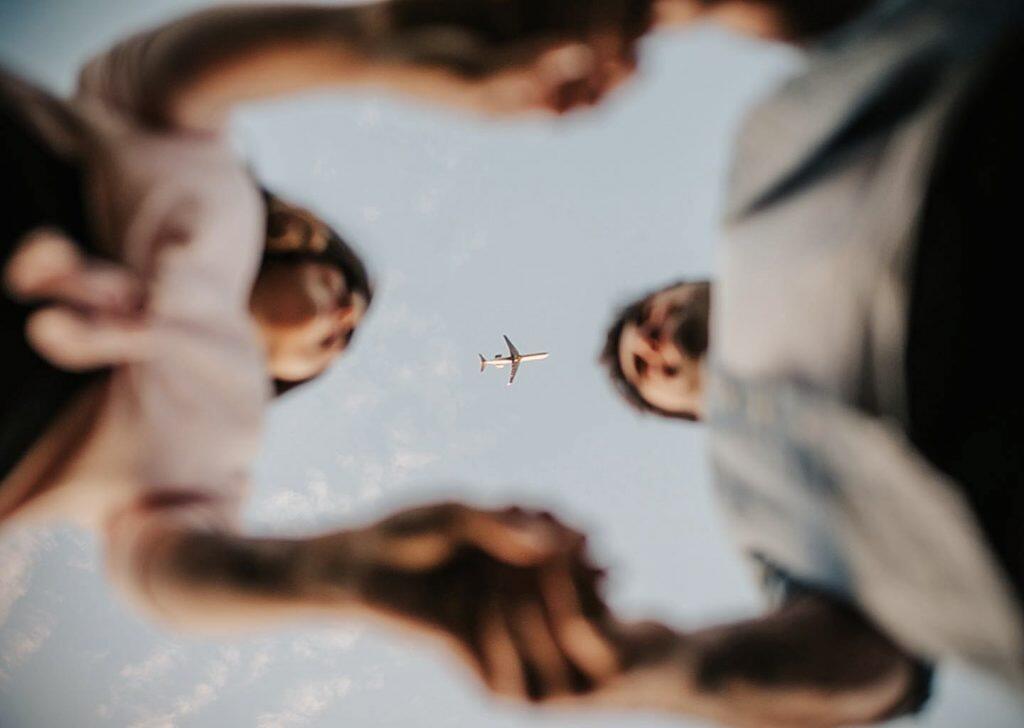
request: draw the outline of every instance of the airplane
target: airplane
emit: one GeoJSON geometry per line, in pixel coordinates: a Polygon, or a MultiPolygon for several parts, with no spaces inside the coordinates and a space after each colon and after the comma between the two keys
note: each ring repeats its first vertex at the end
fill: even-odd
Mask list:
{"type": "Polygon", "coordinates": [[[507,336],[503,336],[509,350],[509,356],[504,356],[500,354],[496,354],[493,359],[488,360],[481,354],[479,355],[480,361],[480,371],[484,372],[487,366],[493,366],[500,369],[506,366],[511,366],[511,372],[508,384],[510,386],[514,383],[520,364],[524,362],[538,361],[543,360],[548,358],[549,354],[545,352],[529,354],[521,354],[507,336]]]}

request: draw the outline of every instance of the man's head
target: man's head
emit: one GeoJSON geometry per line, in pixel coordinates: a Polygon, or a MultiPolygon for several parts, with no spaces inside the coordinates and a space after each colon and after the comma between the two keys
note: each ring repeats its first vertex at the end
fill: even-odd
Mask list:
{"type": "Polygon", "coordinates": [[[710,282],[678,282],[648,295],[621,310],[609,330],[600,361],[608,368],[613,384],[626,401],[641,411],[679,419],[700,420],[704,412],[704,375],[705,359],[708,348],[711,287],[710,282]]]}
{"type": "Polygon", "coordinates": [[[364,264],[344,240],[321,220],[307,210],[290,205],[269,193],[264,192],[267,209],[266,247],[261,268],[250,298],[250,310],[261,332],[268,354],[268,366],[280,392],[319,375],[344,351],[372,300],[372,287],[364,264]]]}

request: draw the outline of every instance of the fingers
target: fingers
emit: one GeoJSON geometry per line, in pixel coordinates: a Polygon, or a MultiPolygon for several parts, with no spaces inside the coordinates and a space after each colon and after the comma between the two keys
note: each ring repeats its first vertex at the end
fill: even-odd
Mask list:
{"type": "Polygon", "coordinates": [[[143,288],[138,278],[126,268],[83,256],[75,244],[58,230],[40,229],[25,236],[3,271],[4,286],[13,297],[27,303],[43,301],[54,305],[33,313],[26,322],[26,336],[39,355],[54,365],[68,370],[79,371],[139,361],[148,357],[151,349],[150,333],[141,315],[143,288]]]}
{"type": "Polygon", "coordinates": [[[518,508],[511,508],[492,512],[468,510],[462,514],[458,536],[464,542],[480,549],[492,557],[510,565],[525,567],[538,565],[560,554],[565,554],[576,548],[582,539],[582,535],[562,524],[549,513],[541,511],[530,511],[518,508]]]}
{"type": "Polygon", "coordinates": [[[152,349],[150,331],[144,323],[114,317],[92,316],[64,307],[49,307],[31,314],[26,324],[26,337],[38,354],[55,366],[72,371],[81,371],[119,364],[142,361],[149,357],[152,349]]]}
{"type": "Polygon", "coordinates": [[[4,272],[4,285],[14,297],[24,301],[48,300],[108,314],[129,315],[138,312],[142,301],[142,287],[138,278],[125,268],[102,261],[85,259],[74,243],[61,233],[50,229],[41,229],[26,236],[10,260],[4,272]]]}
{"type": "Polygon", "coordinates": [[[543,613],[537,603],[528,601],[518,604],[512,601],[506,601],[502,605],[506,622],[519,659],[525,699],[536,702],[550,696],[563,694],[566,690],[568,682],[564,658],[548,630],[543,613]]]}
{"type": "Polygon", "coordinates": [[[595,49],[588,44],[577,43],[554,48],[540,56],[536,64],[543,105],[549,110],[559,113],[564,113],[573,109],[595,104],[605,93],[605,77],[601,59],[595,49]]]}
{"type": "Polygon", "coordinates": [[[604,34],[585,41],[564,42],[545,47],[523,71],[496,76],[485,83],[484,89],[490,92],[490,103],[484,105],[499,113],[521,111],[545,111],[561,114],[579,108],[595,105],[626,80],[635,71],[635,57],[628,53],[620,39],[612,35],[604,34]]]}
{"type": "Polygon", "coordinates": [[[491,598],[484,612],[480,627],[478,658],[480,662],[480,669],[487,687],[497,696],[512,699],[520,699],[527,694],[527,683],[522,666],[520,652],[510,630],[505,612],[502,608],[499,600],[491,598]]]}
{"type": "Polygon", "coordinates": [[[593,583],[595,575],[575,576],[563,569],[549,569],[542,576],[545,603],[551,615],[551,622],[561,649],[593,684],[599,684],[620,670],[621,661],[618,653],[603,627],[608,623],[607,611],[597,594],[593,583]]]}
{"type": "Polygon", "coordinates": [[[550,612],[538,588],[538,574],[536,569],[505,569],[493,576],[479,624],[479,630],[471,650],[478,661],[478,669],[489,689],[497,695],[509,699],[536,702],[588,690],[593,684],[565,653],[556,635],[550,612]]]}
{"type": "Polygon", "coordinates": [[[452,0],[448,2],[405,0],[392,4],[394,30],[380,39],[376,54],[394,64],[446,70],[456,78],[437,79],[417,92],[438,101],[501,115],[535,112],[560,113],[596,104],[632,74],[636,66],[636,48],[639,38],[651,28],[654,16],[652,0],[452,0]],[[447,85],[464,86],[461,93],[446,89],[447,85]]]}
{"type": "Polygon", "coordinates": [[[381,566],[415,571],[430,569],[449,559],[456,550],[462,547],[472,547],[505,564],[524,567],[536,565],[576,548],[583,536],[559,522],[548,513],[513,508],[497,511],[484,511],[452,503],[408,510],[392,517],[365,531],[362,548],[369,550],[372,544],[373,556],[381,566]]]}
{"type": "Polygon", "coordinates": [[[8,292],[19,299],[28,300],[47,295],[54,282],[72,274],[81,269],[83,262],[74,245],[64,236],[55,230],[40,229],[25,236],[10,259],[4,271],[4,285],[8,292]]]}
{"type": "Polygon", "coordinates": [[[361,592],[367,607],[403,617],[426,631],[446,635],[471,662],[491,691],[500,696],[534,702],[590,692],[620,673],[639,649],[626,653],[635,643],[622,635],[597,591],[602,574],[587,563],[585,538],[548,513],[512,508],[499,511],[482,511],[451,503],[403,512],[359,534],[355,541],[370,567],[361,592]]]}
{"type": "Polygon", "coordinates": [[[122,268],[101,263],[91,263],[75,274],[53,280],[47,290],[40,292],[39,297],[44,297],[70,305],[110,315],[131,316],[140,312],[142,304],[142,286],[137,277],[122,268]]]}

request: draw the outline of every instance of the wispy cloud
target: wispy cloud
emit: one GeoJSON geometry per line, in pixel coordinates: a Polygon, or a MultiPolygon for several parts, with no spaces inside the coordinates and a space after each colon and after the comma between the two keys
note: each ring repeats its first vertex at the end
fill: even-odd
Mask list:
{"type": "Polygon", "coordinates": [[[299,524],[308,525],[332,517],[347,515],[353,509],[353,497],[343,489],[331,486],[325,473],[318,469],[311,469],[307,471],[305,484],[298,488],[277,489],[260,499],[256,506],[254,516],[256,520],[275,528],[290,524],[299,524]]]}
{"type": "Polygon", "coordinates": [[[192,716],[217,700],[228,682],[229,675],[239,666],[241,659],[240,650],[233,648],[225,648],[220,651],[219,656],[208,664],[203,679],[195,684],[184,693],[171,701],[171,708],[162,710],[151,711],[131,723],[132,728],[176,728],[181,720],[192,716]]]}
{"type": "Polygon", "coordinates": [[[350,692],[353,686],[352,679],[345,677],[323,681],[311,682],[289,691],[286,695],[285,702],[280,711],[260,715],[257,720],[257,728],[290,728],[307,725],[310,721],[324,713],[330,706],[350,692]]]}
{"type": "Polygon", "coordinates": [[[55,542],[51,532],[38,530],[26,530],[11,533],[0,542],[0,627],[6,623],[16,602],[27,593],[32,568],[41,553],[52,548],[55,542]]]}
{"type": "Polygon", "coordinates": [[[428,452],[411,450],[400,450],[393,455],[391,464],[393,469],[399,474],[403,475],[408,474],[432,464],[439,460],[438,454],[432,452],[428,452]]]}
{"type": "Polygon", "coordinates": [[[248,668],[248,672],[244,680],[245,684],[249,684],[258,680],[265,675],[272,665],[274,660],[271,652],[269,648],[261,648],[247,662],[248,668]]]}
{"type": "Polygon", "coordinates": [[[184,658],[184,651],[179,645],[167,644],[157,648],[147,657],[139,662],[126,665],[120,670],[120,676],[130,685],[138,685],[150,682],[165,675],[183,662],[184,658]]]}
{"type": "Polygon", "coordinates": [[[291,652],[305,661],[319,658],[333,661],[339,654],[349,651],[359,640],[364,635],[364,627],[352,625],[319,631],[314,635],[294,638],[291,642],[291,652]]]}
{"type": "Polygon", "coordinates": [[[56,620],[53,616],[44,614],[36,614],[30,617],[26,626],[17,630],[8,631],[0,642],[2,658],[0,658],[0,679],[7,679],[15,669],[39,651],[52,636],[56,620]]]}

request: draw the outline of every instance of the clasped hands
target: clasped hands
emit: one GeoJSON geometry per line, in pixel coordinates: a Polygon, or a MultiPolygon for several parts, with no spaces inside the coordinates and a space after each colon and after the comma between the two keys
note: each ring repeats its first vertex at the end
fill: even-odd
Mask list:
{"type": "Polygon", "coordinates": [[[594,567],[586,550],[586,538],[548,513],[520,509],[482,510],[453,502],[407,510],[368,528],[322,537],[320,545],[329,555],[317,582],[338,585],[340,592],[353,595],[357,605],[389,620],[438,637],[460,656],[495,695],[535,702],[589,694],[610,685],[621,673],[662,657],[673,646],[670,632],[654,624],[624,625],[616,620],[599,594],[604,572],[594,567]]]}
{"type": "Polygon", "coordinates": [[[371,65],[379,66],[388,76],[383,84],[438,102],[498,114],[542,111],[560,113],[597,103],[632,74],[636,67],[638,42],[654,25],[655,0],[392,0],[381,5],[384,22],[365,49],[371,65]],[[447,74],[426,79],[416,73],[403,84],[401,74],[393,75],[394,64],[407,69],[435,68],[447,74]]]}

